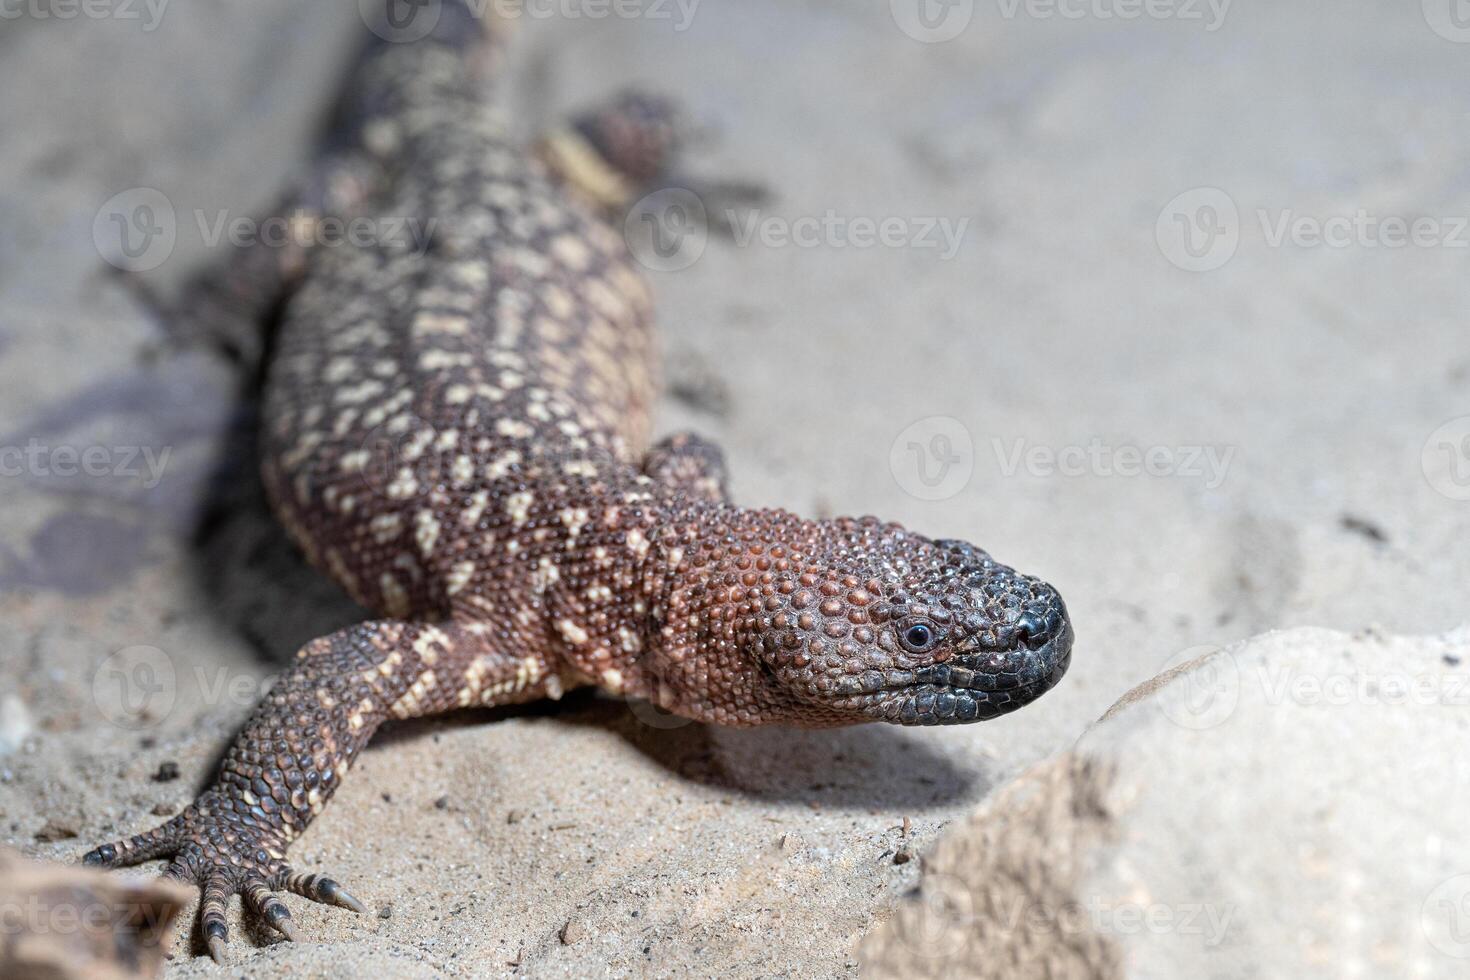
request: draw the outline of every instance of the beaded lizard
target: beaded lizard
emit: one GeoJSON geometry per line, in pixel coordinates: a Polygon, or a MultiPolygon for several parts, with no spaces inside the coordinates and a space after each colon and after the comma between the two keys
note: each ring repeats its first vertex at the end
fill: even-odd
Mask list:
{"type": "MultiPolygon", "coordinates": [[[[277,889],[362,912],[364,907],[332,879],[288,866],[286,848],[321,811],[382,722],[551,697],[583,684],[654,703],[683,717],[725,725],[835,726],[875,720],[911,725],[982,721],[1026,705],[1056,683],[1069,663],[1073,631],[1057,591],[963,542],[930,539],[872,518],[807,521],[783,510],[739,508],[727,500],[722,455],[698,436],[676,435],[646,451],[656,385],[649,291],[609,213],[664,170],[677,139],[671,107],[653,97],[622,97],[525,153],[482,101],[482,80],[499,47],[465,0],[444,1],[436,29],[415,43],[372,43],[353,76],[343,112],[350,138],[322,158],[316,199],[357,215],[416,216],[434,230],[424,243],[347,243],[243,265],[274,268],[276,290],[291,286],[265,379],[262,472],[276,515],[307,557],[378,617],[307,644],[257,708],[202,796],[159,828],[88,852],[86,863],[112,867],[171,857],[164,874],[201,887],[200,925],[212,956],[226,958],[226,905],[232,893],[289,939],[297,932],[277,889]]],[[[231,295],[250,317],[273,301],[266,288],[231,295]]]]}

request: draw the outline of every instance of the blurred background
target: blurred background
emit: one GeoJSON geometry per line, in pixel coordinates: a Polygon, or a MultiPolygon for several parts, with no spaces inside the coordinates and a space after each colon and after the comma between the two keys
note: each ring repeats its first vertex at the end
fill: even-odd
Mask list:
{"type": "MultiPolygon", "coordinates": [[[[680,98],[713,132],[686,163],[692,179],[754,183],[767,197],[683,230],[675,257],[642,251],[659,304],[669,386],[660,427],[699,429],[727,448],[737,500],[811,514],[874,513],[937,536],[967,538],[1061,589],[1079,637],[1065,683],[1026,711],[965,730],[804,733],[711,731],[587,696],[558,707],[421,723],[379,738],[326,817],[298,844],[300,867],[331,870],[385,914],[354,919],[297,904],[300,929],[321,941],[290,948],[247,940],[251,976],[322,975],[342,964],[407,976],[590,971],[845,975],[856,970],[855,940],[919,881],[914,853],[1007,777],[1067,746],[1131,686],[1213,647],[1290,626],[1441,635],[1468,621],[1470,493],[1470,127],[1463,95],[1470,58],[1470,11],[1461,0],[1388,3],[1072,0],[531,0],[506,7],[518,30],[491,94],[528,138],[614,88],[635,84],[680,98]]],[[[0,8],[0,618],[0,843],[63,860],[186,804],[272,674],[303,641],[358,617],[350,603],[304,568],[266,514],[253,480],[251,372],[160,310],[226,249],[219,230],[264,215],[306,162],[365,26],[354,1],[16,0],[0,8]]],[[[213,970],[187,958],[172,968],[182,977],[213,970]]]]}

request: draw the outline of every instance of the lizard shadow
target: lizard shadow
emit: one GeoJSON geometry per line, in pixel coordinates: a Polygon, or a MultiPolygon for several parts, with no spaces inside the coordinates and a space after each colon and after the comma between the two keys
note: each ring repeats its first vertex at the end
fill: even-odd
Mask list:
{"type": "Polygon", "coordinates": [[[259,473],[255,420],[258,402],[248,396],[241,399],[238,410],[242,418],[211,489],[202,518],[194,532],[191,551],[196,571],[195,584],[204,593],[214,618],[247,641],[265,663],[281,667],[291,662],[296,652],[309,641],[370,618],[370,614],[326,576],[312,568],[271,512],[259,473]]]}
{"type": "Polygon", "coordinates": [[[679,779],[763,801],[804,804],[821,809],[900,809],[951,804],[980,798],[993,784],[987,773],[959,765],[912,732],[877,724],[832,729],[798,730],[776,726],[747,729],[724,728],[676,718],[641,702],[627,702],[589,690],[573,691],[559,702],[541,701],[511,708],[473,709],[437,718],[393,724],[373,739],[375,748],[422,737],[446,725],[480,725],[512,718],[547,718],[568,726],[600,729],[619,736],[628,746],[679,779]]]}

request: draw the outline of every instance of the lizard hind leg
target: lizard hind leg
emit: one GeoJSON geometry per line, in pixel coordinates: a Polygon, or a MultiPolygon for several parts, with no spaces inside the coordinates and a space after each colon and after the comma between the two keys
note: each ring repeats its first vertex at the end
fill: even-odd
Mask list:
{"type": "Polygon", "coordinates": [[[673,99],[637,90],[626,90],[590,108],[542,136],[537,143],[537,153],[562,180],[598,204],[618,212],[640,195],[668,180],[675,169],[682,149],[699,138],[699,130],[673,99]]]}
{"type": "Polygon", "coordinates": [[[679,104],[667,97],[638,90],[625,90],[573,118],[569,127],[608,165],[637,185],[647,185],[668,172],[673,166],[682,148],[698,136],[695,127],[679,104]]]}

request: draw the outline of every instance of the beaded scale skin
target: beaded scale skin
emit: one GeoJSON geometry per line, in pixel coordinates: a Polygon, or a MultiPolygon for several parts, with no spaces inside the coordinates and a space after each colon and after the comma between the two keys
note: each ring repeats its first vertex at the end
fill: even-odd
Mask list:
{"type": "Polygon", "coordinates": [[[493,39],[461,3],[445,2],[437,29],[417,43],[370,45],[349,89],[345,144],[325,156],[313,181],[335,214],[419,217],[434,228],[425,242],[318,247],[306,256],[272,256],[275,279],[234,293],[244,311],[269,307],[273,292],[292,286],[266,379],[263,477],[278,517],[312,562],[379,617],[308,644],[263,700],[224,759],[214,785],[161,828],[88,852],[86,862],[111,867],[171,857],[165,874],[202,888],[201,925],[211,954],[226,958],[226,904],[233,893],[289,939],[296,931],[278,890],[360,911],[364,907],[328,877],[294,871],[285,861],[288,845],[320,813],[379,724],[472,706],[522,703],[586,685],[649,701],[684,717],[725,725],[948,724],[988,719],[1025,705],[1055,684],[1069,664],[1072,632],[1058,593],[962,542],[932,540],[871,518],[810,521],[780,510],[746,510],[727,502],[721,453],[696,436],[678,435],[646,449],[656,385],[649,291],[609,216],[620,198],[659,172],[675,141],[670,111],[654,98],[616,99],[548,142],[554,167],[518,146],[483,103],[482,74],[495,59],[493,39]]]}

